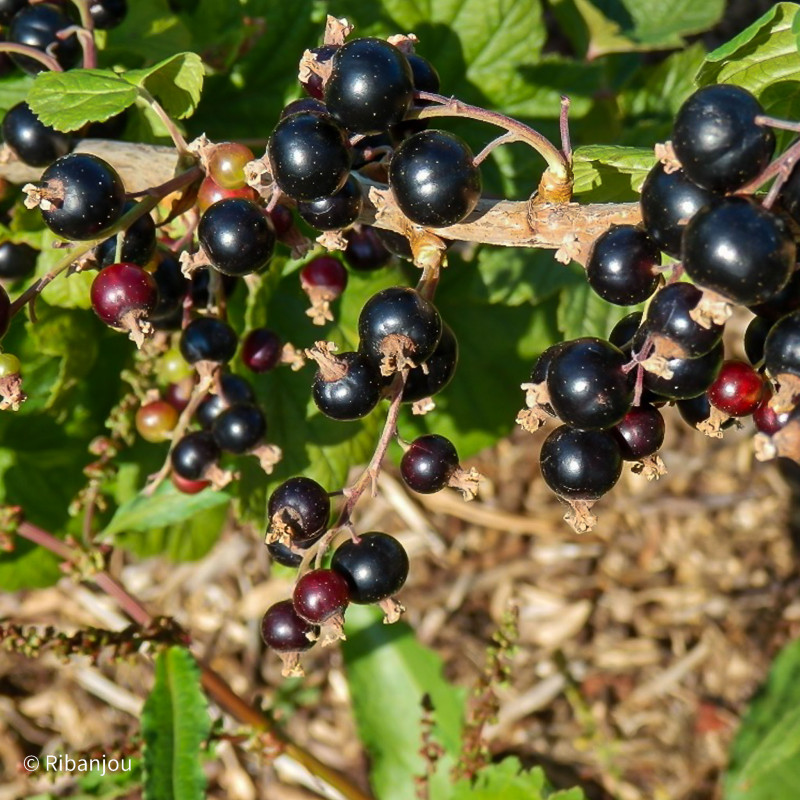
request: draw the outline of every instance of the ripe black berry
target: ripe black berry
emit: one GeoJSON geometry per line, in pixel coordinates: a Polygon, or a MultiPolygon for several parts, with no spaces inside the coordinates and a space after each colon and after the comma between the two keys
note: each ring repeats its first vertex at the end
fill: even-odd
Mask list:
{"type": "Polygon", "coordinates": [[[24,243],[16,243],[7,241],[0,243],[0,280],[12,280],[27,277],[35,271],[38,254],[37,250],[24,243]]]}
{"type": "Polygon", "coordinates": [[[734,191],[760,174],[770,161],[775,147],[775,136],[770,128],[756,123],[754,118],[765,113],[756,98],[746,90],[734,85],[712,85],[697,90],[679,109],[673,128],[672,145],[685,173],[694,182],[709,189],[720,192],[734,191]]]}
{"type": "Polygon", "coordinates": [[[32,166],[43,167],[48,165],[56,159],[69,153],[72,148],[72,141],[69,136],[43,124],[31,110],[27,103],[21,102],[9,109],[2,120],[2,138],[21,161],[32,166]]]}
{"type": "Polygon", "coordinates": [[[301,652],[311,648],[319,631],[318,627],[302,619],[297,613],[291,600],[284,600],[275,604],[268,609],[261,622],[261,636],[266,645],[273,650],[280,653],[301,652]]]}
{"type": "Polygon", "coordinates": [[[348,177],[351,163],[351,156],[344,130],[331,118],[312,113],[298,113],[281,120],[273,131],[268,144],[268,151],[273,176],[279,188],[290,197],[299,201],[310,201],[320,197],[331,196],[343,187],[348,177]]]}
{"type": "Polygon", "coordinates": [[[585,430],[597,430],[610,427],[620,422],[630,408],[633,398],[633,387],[623,367],[628,360],[620,350],[609,342],[590,337],[586,337],[565,343],[564,347],[554,354],[547,372],[547,387],[553,409],[561,420],[571,426],[585,430]]]}
{"type": "Polygon", "coordinates": [[[580,431],[564,425],[551,432],[543,443],[540,455],[541,472],[546,483],[558,496],[570,500],[596,500],[614,487],[621,473],[622,457],[619,444],[613,433],[606,431],[580,431]]]}
{"type": "Polygon", "coordinates": [[[194,320],[183,330],[180,341],[180,350],[186,361],[192,364],[202,360],[218,362],[228,362],[235,353],[237,345],[236,333],[229,324],[215,317],[201,317],[194,320]]]}
{"type": "Polygon", "coordinates": [[[158,297],[156,283],[152,276],[136,264],[119,263],[110,265],[101,270],[92,282],[91,291],[91,300],[93,309],[100,319],[109,326],[117,328],[126,327],[126,317],[133,316],[137,318],[147,317],[155,308],[158,297]]]}
{"type": "Polygon", "coordinates": [[[329,111],[343,126],[356,133],[367,134],[379,133],[400,122],[403,118],[413,99],[413,74],[407,59],[399,49],[385,41],[373,38],[359,38],[346,43],[333,54],[331,72],[324,89],[324,100],[329,111]]]}
{"type": "Polygon", "coordinates": [[[665,422],[659,410],[648,404],[644,404],[630,410],[619,424],[613,428],[612,432],[616,434],[623,460],[630,461],[636,461],[655,454],[662,446],[665,433],[665,422]]]}
{"type": "MultiPolygon", "coordinates": [[[[137,219],[124,231],[119,261],[146,266],[153,256],[156,248],[156,232],[154,220],[148,212],[137,219]]],[[[101,267],[105,267],[117,261],[116,254],[118,233],[99,244],[96,251],[98,261],[101,267]]],[[[123,207],[123,214],[131,210],[135,204],[129,200],[123,207]]]]}
{"type": "Polygon", "coordinates": [[[257,447],[263,440],[266,433],[267,425],[265,417],[260,408],[252,404],[241,403],[232,405],[217,416],[212,425],[212,435],[219,446],[223,451],[235,454],[243,454],[257,447]]]}
{"type": "Polygon", "coordinates": [[[667,366],[673,374],[669,379],[658,376],[651,372],[644,370],[643,387],[659,396],[674,400],[693,398],[707,391],[715,379],[722,365],[723,359],[723,346],[721,342],[705,354],[695,358],[678,358],[668,359],[667,366]]]}
{"type": "Polygon", "coordinates": [[[101,29],[106,30],[117,26],[123,22],[127,14],[127,0],[92,0],[89,4],[89,11],[96,29],[101,29]]]}
{"type": "Polygon", "coordinates": [[[46,210],[42,208],[42,216],[46,224],[54,233],[67,239],[82,240],[95,238],[104,230],[117,222],[122,214],[125,200],[125,190],[123,182],[112,166],[98,157],[87,154],[70,154],[60,158],[44,171],[40,185],[53,205],[46,210]]]}
{"type": "MultiPolygon", "coordinates": [[[[202,267],[193,272],[191,281],[190,290],[192,305],[198,308],[208,307],[210,300],[211,268],[202,267]]],[[[237,277],[223,274],[214,271],[216,277],[221,278],[221,284],[220,288],[226,298],[230,296],[237,284],[237,277]]]]}
{"type": "Polygon", "coordinates": [[[466,142],[452,134],[437,129],[416,133],[403,142],[394,153],[389,167],[389,184],[398,206],[410,220],[420,225],[432,227],[444,227],[458,223],[472,211],[480,198],[482,186],[480,171],[466,142]]]}
{"type": "Polygon", "coordinates": [[[210,394],[200,403],[195,414],[195,418],[204,429],[210,429],[216,419],[226,408],[238,404],[256,404],[256,396],[253,388],[247,380],[233,373],[224,373],[220,379],[220,394],[210,394]]]}
{"type": "Polygon", "coordinates": [[[293,114],[302,113],[314,113],[328,115],[327,109],[322,101],[311,97],[304,97],[292,101],[285,106],[282,110],[279,118],[283,119],[293,114]]]}
{"type": "Polygon", "coordinates": [[[299,567],[302,562],[302,555],[293,551],[290,547],[278,541],[267,544],[267,550],[271,559],[277,563],[287,567],[294,568],[299,567]]]}
{"type": "Polygon", "coordinates": [[[205,431],[188,433],[178,441],[170,453],[170,458],[173,470],[181,477],[191,480],[201,480],[209,468],[216,463],[221,454],[219,447],[211,434],[205,431]]]}
{"type": "Polygon", "coordinates": [[[402,479],[413,491],[424,494],[435,493],[446,487],[450,479],[459,466],[458,454],[453,444],[445,437],[435,434],[429,434],[416,438],[403,455],[400,466],[402,479]]]}
{"type": "Polygon", "coordinates": [[[587,280],[592,288],[601,298],[618,305],[634,305],[644,301],[654,292],[659,282],[659,275],[655,270],[661,263],[661,253],[655,241],[643,229],[630,225],[615,225],[595,240],[586,265],[587,280]]]}
{"type": "Polygon", "coordinates": [[[28,5],[28,0],[0,0],[0,25],[7,25],[11,20],[15,14],[23,8],[28,5]]]}
{"type": "Polygon", "coordinates": [[[782,186],[779,192],[778,198],[781,206],[796,222],[800,222],[800,168],[796,164],[788,178],[782,186]]]}
{"type": "Polygon", "coordinates": [[[766,302],[750,306],[751,311],[761,317],[773,322],[790,313],[800,308],[800,270],[795,269],[786,285],[766,302]]]}
{"type": "Polygon", "coordinates": [[[407,287],[391,287],[378,292],[367,301],[359,315],[358,328],[361,349],[376,365],[386,358],[411,358],[416,366],[422,364],[434,351],[440,339],[442,327],[441,317],[434,305],[415,290],[407,287]]]}
{"type": "Polygon", "coordinates": [[[800,375],[800,310],[787,315],[773,325],[767,336],[764,347],[764,365],[768,373],[773,377],[784,374],[800,375]]]}
{"type": "Polygon", "coordinates": [[[745,331],[743,344],[746,356],[752,365],[758,367],[761,363],[764,357],[764,351],[766,339],[774,323],[770,320],[757,316],[752,319],[745,331]]]}
{"type": "Polygon", "coordinates": [[[358,220],[363,206],[363,198],[360,185],[356,179],[351,175],[340,190],[333,195],[323,197],[310,201],[298,203],[298,213],[308,224],[319,230],[330,231],[347,228],[358,220]]]}
{"type": "Polygon", "coordinates": [[[451,381],[455,373],[459,355],[459,348],[457,340],[453,331],[447,324],[443,322],[441,337],[432,355],[425,361],[426,373],[421,366],[409,371],[402,397],[402,403],[413,403],[428,397],[432,397],[445,388],[451,381]]]}
{"type": "MultiPolygon", "coordinates": [[[[534,384],[546,383],[553,358],[567,346],[568,342],[559,342],[551,346],[541,353],[534,364],[529,381],[534,384]]],[[[550,403],[546,403],[541,406],[550,416],[556,416],[556,412],[550,403]]]]}
{"type": "Polygon", "coordinates": [[[396,539],[384,533],[378,532],[361,534],[358,541],[347,541],[335,550],[331,563],[331,568],[346,578],[350,591],[350,601],[357,604],[365,604],[376,603],[397,593],[402,587],[407,579],[409,568],[409,560],[406,551],[396,539]]]}
{"type": "Polygon", "coordinates": [[[292,543],[300,546],[317,540],[327,528],[330,515],[330,498],[322,486],[310,478],[302,476],[289,479],[277,487],[270,496],[268,503],[268,515],[271,525],[285,526],[289,532],[292,543]]]}
{"type": "Polygon", "coordinates": [[[608,339],[611,343],[627,354],[629,353],[632,345],[634,336],[638,330],[641,324],[643,316],[643,312],[637,311],[627,315],[617,322],[610,332],[608,339]]]}
{"type": "Polygon", "coordinates": [[[340,369],[329,374],[321,369],[316,374],[312,389],[314,402],[322,413],[333,419],[344,421],[362,418],[372,411],[380,399],[382,387],[382,382],[379,370],[362,352],[346,352],[336,355],[336,361],[340,369]]]}
{"type": "Polygon", "coordinates": [[[256,328],[247,333],[243,341],[241,355],[243,364],[253,372],[260,373],[269,371],[280,363],[283,345],[279,336],[273,330],[266,328],[256,328]]]}
{"type": "Polygon", "coordinates": [[[741,417],[750,415],[756,410],[764,394],[764,381],[752,366],[740,361],[731,360],[723,363],[721,370],[707,392],[710,403],[716,408],[733,417],[741,417]]]}
{"type": "Polygon", "coordinates": [[[347,243],[344,253],[346,263],[353,269],[357,271],[370,271],[378,269],[386,265],[391,259],[391,253],[383,243],[373,227],[369,226],[359,226],[347,232],[345,236],[347,243]]]}
{"type": "Polygon", "coordinates": [[[209,207],[201,217],[198,227],[198,237],[213,266],[224,274],[240,276],[260,271],[267,265],[273,253],[275,244],[275,234],[272,224],[264,210],[250,200],[239,198],[230,198],[218,201],[209,207]]]}
{"type": "Polygon", "coordinates": [[[337,615],[341,615],[344,611],[349,602],[349,589],[347,581],[341,574],[330,569],[319,569],[307,572],[300,578],[295,586],[293,594],[293,603],[296,611],[300,617],[311,623],[320,624],[337,615]]]}
{"type": "MultiPolygon", "coordinates": [[[[155,324],[159,324],[170,319],[173,315],[177,315],[179,321],[182,316],[182,308],[184,299],[189,286],[189,282],[182,272],[178,260],[168,253],[163,253],[155,270],[151,273],[156,283],[158,291],[158,302],[148,318],[155,324]]],[[[123,252],[125,244],[125,239],[123,239],[123,252]]]]}
{"type": "Polygon", "coordinates": [[[122,113],[117,114],[102,122],[93,122],[88,124],[84,133],[85,138],[93,138],[115,140],[121,138],[127,126],[130,115],[129,109],[125,109],[122,113]]]}
{"type": "Polygon", "coordinates": [[[691,182],[682,170],[666,173],[663,164],[658,163],[649,173],[642,187],[640,201],[643,223],[647,231],[663,252],[675,258],[680,258],[682,234],[686,225],[700,209],[714,201],[718,195],[691,182]]]}
{"type": "Polygon", "coordinates": [[[735,303],[750,305],[767,301],[787,284],[795,265],[796,247],[788,227],[784,220],[751,200],[741,197],[726,197],[696,214],[684,232],[682,257],[686,273],[699,286],[710,289],[735,303]]]}
{"type": "MultiPolygon", "coordinates": [[[[77,36],[73,33],[63,40],[57,37],[58,32],[72,26],[73,22],[64,12],[61,7],[53,3],[42,3],[23,8],[13,18],[7,35],[10,42],[29,46],[53,55],[64,70],[76,66],[82,51],[77,36]]],[[[29,74],[35,74],[46,68],[40,62],[27,56],[12,53],[11,58],[18,67],[29,74]]]]}

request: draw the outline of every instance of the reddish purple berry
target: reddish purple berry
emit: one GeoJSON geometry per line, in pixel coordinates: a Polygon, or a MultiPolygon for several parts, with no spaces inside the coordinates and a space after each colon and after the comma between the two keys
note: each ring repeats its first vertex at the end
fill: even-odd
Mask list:
{"type": "Polygon", "coordinates": [[[347,284],[348,277],[347,272],[340,260],[330,256],[319,256],[306,264],[301,271],[300,278],[302,288],[308,293],[314,290],[325,290],[329,300],[334,299],[342,294],[347,284]]]}
{"type": "Polygon", "coordinates": [[[318,633],[318,628],[302,619],[297,613],[291,600],[285,600],[277,603],[269,608],[262,619],[261,626],[261,633],[263,641],[272,649],[279,653],[300,652],[311,648],[318,633]],[[314,638],[308,639],[309,633],[314,638]]]}
{"type": "Polygon", "coordinates": [[[341,615],[349,602],[349,590],[347,581],[342,575],[329,569],[320,569],[311,571],[302,576],[295,586],[293,597],[294,606],[299,616],[311,623],[320,624],[337,615],[341,615]]]}
{"type": "Polygon", "coordinates": [[[124,317],[130,313],[141,317],[147,316],[155,308],[158,298],[157,286],[152,276],[137,265],[129,263],[111,264],[99,272],[91,286],[91,300],[94,311],[103,322],[112,327],[122,327],[124,317]]]}
{"type": "Polygon", "coordinates": [[[632,408],[619,423],[612,429],[615,434],[619,445],[623,460],[630,461],[636,461],[656,453],[662,446],[665,433],[665,422],[659,410],[647,404],[632,408]]]}
{"type": "Polygon", "coordinates": [[[279,336],[272,330],[265,328],[257,328],[250,331],[243,340],[242,347],[242,361],[247,368],[256,373],[264,373],[274,368],[280,362],[283,344],[279,336]]]}
{"type": "Polygon", "coordinates": [[[731,416],[738,417],[748,416],[756,410],[764,394],[764,383],[762,378],[752,366],[743,362],[731,360],[724,363],[718,376],[708,391],[709,400],[713,406],[731,416]]]}

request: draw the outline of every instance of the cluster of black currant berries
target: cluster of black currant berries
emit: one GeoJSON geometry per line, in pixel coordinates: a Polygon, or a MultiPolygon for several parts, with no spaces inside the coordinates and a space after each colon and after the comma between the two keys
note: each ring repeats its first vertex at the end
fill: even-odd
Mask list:
{"type": "Polygon", "coordinates": [[[718,436],[738,418],[753,415],[763,450],[773,455],[798,453],[800,426],[791,427],[800,390],[800,272],[796,271],[796,245],[791,225],[800,221],[800,171],[794,169],[772,203],[751,195],[768,176],[776,141],[758,101],[746,90],[730,85],[715,85],[698,90],[682,105],[675,120],[671,145],[664,148],[662,161],[648,174],[641,191],[642,226],[616,225],[596,239],[587,262],[587,279],[594,291],[607,301],[624,307],[648,301],[645,311],[629,314],[612,330],[608,340],[588,337],[552,345],[536,362],[526,389],[526,406],[517,421],[532,433],[551,416],[565,423],[546,438],[541,449],[541,468],[546,484],[572,507],[567,518],[577,530],[587,530],[595,521],[588,508],[613,487],[620,475],[623,461],[639,462],[636,468],[654,478],[664,469],[657,455],[666,431],[659,407],[674,401],[686,422],[709,435],[718,436]],[[744,348],[750,363],[724,359],[722,334],[733,305],[745,306],[756,315],[746,332],[744,348]],[[662,266],[662,252],[676,261],[662,266]]]}

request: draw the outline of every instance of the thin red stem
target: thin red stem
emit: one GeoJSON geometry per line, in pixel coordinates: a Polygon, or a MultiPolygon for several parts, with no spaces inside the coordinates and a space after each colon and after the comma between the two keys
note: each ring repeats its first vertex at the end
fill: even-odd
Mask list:
{"type": "Polygon", "coordinates": [[[58,61],[53,57],[36,48],[24,45],[7,42],[0,42],[0,52],[6,52],[15,53],[29,57],[41,63],[48,69],[55,72],[60,72],[64,71],[58,61]]]}

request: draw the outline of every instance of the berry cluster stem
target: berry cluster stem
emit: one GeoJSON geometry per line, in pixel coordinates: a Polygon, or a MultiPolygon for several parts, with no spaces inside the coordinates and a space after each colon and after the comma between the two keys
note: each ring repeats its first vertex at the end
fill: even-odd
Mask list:
{"type": "Polygon", "coordinates": [[[64,71],[61,66],[55,58],[34,47],[8,42],[0,42],[0,52],[16,53],[34,59],[51,71],[60,72],[64,71]]]}

